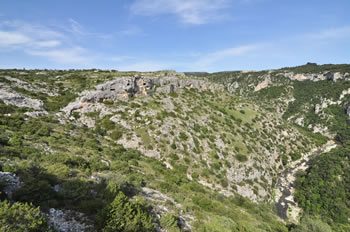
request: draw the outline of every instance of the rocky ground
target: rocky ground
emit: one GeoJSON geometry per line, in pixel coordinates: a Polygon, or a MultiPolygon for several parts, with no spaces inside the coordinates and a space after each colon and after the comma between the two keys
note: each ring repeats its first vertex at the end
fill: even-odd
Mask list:
{"type": "MultiPolygon", "coordinates": [[[[282,219],[292,223],[297,223],[301,212],[293,196],[295,189],[294,183],[298,172],[308,169],[310,159],[337,146],[332,140],[317,149],[315,139],[307,133],[319,133],[331,139],[335,136],[327,123],[335,118],[330,113],[330,107],[341,107],[350,118],[350,106],[349,102],[350,88],[340,85],[350,78],[348,73],[333,72],[301,73],[290,71],[273,71],[260,72],[236,72],[224,83],[206,77],[202,79],[175,73],[160,74],[148,73],[129,74],[105,73],[99,77],[98,71],[85,79],[67,73],[43,80],[42,84],[34,78],[0,76],[0,102],[5,106],[17,107],[26,121],[48,115],[50,119],[49,123],[60,122],[59,127],[65,127],[69,129],[63,132],[58,126],[50,131],[56,134],[54,139],[33,142],[32,146],[40,150],[43,154],[54,156],[60,147],[51,141],[63,138],[63,134],[69,134],[73,139],[77,130],[91,130],[97,135],[94,142],[102,146],[96,148],[95,153],[103,146],[109,147],[118,145],[131,150],[137,150],[146,157],[154,159],[162,163],[167,170],[175,170],[180,167],[188,180],[193,181],[226,197],[240,195],[254,202],[268,202],[275,201],[278,214],[282,219]],[[329,96],[315,96],[316,100],[301,102],[301,110],[284,117],[290,106],[299,100],[295,94],[295,83],[327,83],[338,88],[340,94],[329,96]],[[318,123],[313,123],[314,118],[320,119],[318,123]],[[108,129],[112,122],[114,129],[108,129]]],[[[178,215],[179,225],[185,231],[190,231],[196,220],[194,214],[187,212],[183,204],[166,192],[148,186],[141,188],[139,194],[153,205],[153,214],[160,218],[169,213],[178,215]]],[[[93,223],[83,214],[77,211],[50,207],[47,217],[51,226],[61,232],[76,231],[91,231],[93,223]]],[[[21,181],[15,174],[8,172],[0,172],[5,198],[11,198],[11,194],[21,186],[21,181]]],[[[101,179],[112,174],[107,170],[114,165],[112,157],[99,152],[96,163],[102,166],[101,179]]],[[[90,158],[90,150],[80,150],[85,144],[64,148],[76,156],[83,154],[81,162],[90,158]]],[[[5,113],[4,117],[11,118],[11,113],[5,113]]]]}
{"type": "Polygon", "coordinates": [[[302,158],[296,161],[289,164],[286,170],[281,173],[278,179],[276,187],[275,198],[276,206],[278,215],[283,219],[291,223],[298,223],[301,215],[302,209],[298,205],[293,196],[295,189],[294,183],[296,179],[296,176],[299,171],[305,171],[309,166],[309,162],[312,157],[328,152],[333,149],[337,146],[334,141],[329,141],[321,147],[314,149],[308,153],[303,155],[302,158]]]}

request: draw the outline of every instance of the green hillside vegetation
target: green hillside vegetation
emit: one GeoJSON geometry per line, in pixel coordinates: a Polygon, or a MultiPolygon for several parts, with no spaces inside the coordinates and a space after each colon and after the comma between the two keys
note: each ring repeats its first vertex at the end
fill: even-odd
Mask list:
{"type": "Polygon", "coordinates": [[[240,74],[236,72],[212,74],[211,80],[222,82],[227,84],[237,81],[240,85],[239,89],[243,89],[243,97],[249,99],[267,110],[276,111],[276,107],[282,109],[283,118],[286,120],[290,118],[304,117],[304,127],[297,126],[303,134],[313,139],[319,145],[327,141],[323,135],[311,133],[307,125],[320,124],[328,127],[330,132],[334,134],[339,147],[331,152],[313,158],[310,163],[310,167],[304,172],[299,173],[298,180],[296,184],[297,190],[296,199],[304,211],[300,226],[291,227],[292,231],[350,231],[349,215],[350,202],[349,153],[350,129],[349,118],[346,113],[345,108],[349,102],[349,96],[345,96],[340,105],[329,105],[321,116],[315,112],[315,104],[321,104],[322,99],[330,99],[334,101],[340,98],[341,93],[346,90],[350,89],[350,82],[342,79],[335,82],[328,80],[315,82],[311,81],[291,81],[278,74],[282,71],[298,73],[349,72],[350,65],[323,65],[309,64],[299,67],[285,68],[280,70],[275,70],[269,75],[274,84],[255,93],[251,85],[255,86],[263,80],[262,76],[267,73],[252,73],[240,74]],[[295,98],[295,100],[289,103],[288,99],[295,98]],[[275,107],[270,107],[272,102],[275,107]]]}
{"type": "Polygon", "coordinates": [[[190,225],[192,231],[272,231],[350,231],[350,178],[349,174],[350,134],[349,119],[345,109],[350,99],[347,95],[339,105],[331,105],[324,109],[322,115],[315,113],[315,104],[320,104],[322,99],[338,100],[342,92],[350,88],[349,81],[292,81],[281,74],[282,72],[309,73],[329,71],[347,73],[350,65],[328,65],[320,66],[309,64],[305,66],[271,71],[250,72],[193,73],[179,74],[169,71],[141,74],[152,76],[176,75],[179,79],[189,77],[224,84],[227,90],[212,92],[189,88],[169,94],[155,92],[150,96],[133,97],[128,100],[89,102],[86,107],[77,109],[66,118],[61,109],[74,101],[81,93],[109,80],[141,73],[94,70],[0,70],[0,83],[25,96],[41,100],[48,114],[32,118],[24,114],[35,110],[6,104],[0,100],[0,171],[15,173],[23,184],[12,194],[11,201],[4,193],[6,183],[0,182],[0,231],[22,231],[27,228],[31,231],[47,231],[49,224],[45,215],[52,208],[81,212],[94,223],[95,231],[155,231],[158,227],[171,232],[184,231],[183,220],[190,225]],[[338,148],[310,159],[310,168],[298,174],[296,198],[303,211],[300,224],[289,224],[278,218],[273,200],[275,194],[274,189],[280,173],[310,150],[327,142],[330,138],[320,133],[313,133],[308,125],[325,125],[335,137],[338,148]],[[271,85],[258,91],[253,90],[263,80],[270,74],[271,85]],[[29,83],[34,89],[26,88],[6,78],[10,76],[29,83]],[[150,189],[157,192],[165,199],[151,199],[145,192],[150,189]],[[295,125],[295,119],[303,117],[305,125],[295,125]],[[233,83],[238,83],[238,87],[228,89],[233,83]],[[54,94],[49,94],[41,89],[49,90],[54,94]],[[159,212],[160,205],[166,212],[159,212]]]}
{"type": "MultiPolygon", "coordinates": [[[[173,197],[178,202],[182,204],[182,210],[196,216],[198,223],[194,225],[199,231],[223,225],[217,221],[224,221],[232,227],[239,228],[243,231],[269,231],[286,230],[282,223],[278,221],[270,207],[256,205],[243,198],[228,198],[202,186],[194,181],[188,181],[184,171],[188,168],[181,164],[175,165],[172,170],[167,169],[164,164],[154,159],[145,157],[135,150],[125,149],[100,135],[96,136],[94,130],[77,127],[71,124],[61,125],[56,121],[49,117],[25,121],[20,112],[12,112],[12,116],[2,116],[1,130],[2,134],[0,151],[1,157],[1,170],[16,173],[25,184],[15,193],[14,200],[21,202],[29,202],[39,207],[44,211],[52,207],[57,208],[71,209],[83,212],[93,218],[99,215],[101,209],[112,207],[115,202],[114,198],[123,193],[131,200],[137,196],[141,187],[148,186],[159,190],[173,197]],[[97,173],[104,173],[105,181],[98,183],[88,177],[97,173]],[[48,146],[55,150],[50,153],[44,153],[41,146],[48,146]],[[62,192],[56,193],[52,187],[58,184],[62,185],[62,192]],[[102,157],[110,160],[110,164],[102,163],[102,157]],[[110,186],[115,186],[112,191],[110,186]]],[[[151,216],[143,216],[138,213],[137,207],[135,217],[145,218],[145,224],[133,226],[146,226],[145,231],[152,231],[149,225],[151,216]]],[[[132,228],[135,219],[134,217],[125,218],[132,228]]],[[[113,217],[121,217],[110,215],[106,218],[107,225],[113,217]]],[[[110,231],[109,225],[104,231],[110,231]]],[[[177,209],[173,208],[176,217],[177,209]]],[[[217,227],[217,232],[223,227],[217,227]]],[[[157,220],[153,215],[152,220],[157,220]]],[[[151,207],[146,205],[141,207],[151,207]]]]}

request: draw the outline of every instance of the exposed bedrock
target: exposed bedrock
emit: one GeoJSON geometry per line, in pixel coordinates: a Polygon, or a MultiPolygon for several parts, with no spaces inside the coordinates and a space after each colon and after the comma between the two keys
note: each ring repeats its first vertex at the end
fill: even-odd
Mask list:
{"type": "Polygon", "coordinates": [[[79,98],[65,107],[62,111],[69,114],[73,111],[81,108],[88,103],[99,102],[105,100],[125,100],[131,97],[138,96],[148,96],[155,92],[168,94],[171,93],[176,92],[182,89],[195,89],[199,91],[204,91],[225,90],[222,85],[211,83],[204,80],[188,79],[182,79],[174,76],[160,77],[153,77],[134,76],[130,77],[120,77],[96,86],[95,90],[85,91],[81,93],[79,98]]]}

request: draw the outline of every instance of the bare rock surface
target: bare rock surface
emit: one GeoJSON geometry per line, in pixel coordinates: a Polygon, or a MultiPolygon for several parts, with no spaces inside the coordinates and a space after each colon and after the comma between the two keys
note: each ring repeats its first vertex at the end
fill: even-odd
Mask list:
{"type": "Polygon", "coordinates": [[[43,102],[40,100],[31,98],[18,93],[14,91],[8,86],[2,83],[0,83],[0,100],[2,100],[5,104],[10,105],[14,105],[18,107],[22,107],[30,108],[35,110],[42,111],[43,109],[43,102]]]}
{"type": "MultiPolygon", "coordinates": [[[[156,190],[150,188],[144,187],[142,189],[141,195],[147,200],[153,202],[155,206],[153,210],[155,214],[159,217],[169,212],[171,212],[171,210],[168,205],[169,204],[170,204],[174,205],[177,210],[180,210],[180,215],[178,219],[178,222],[181,228],[181,231],[191,231],[191,222],[194,221],[194,217],[188,214],[184,214],[181,208],[183,207],[180,204],[176,203],[174,199],[156,190]]],[[[159,231],[166,231],[161,228],[158,228],[159,231]]]]}
{"type": "Polygon", "coordinates": [[[134,76],[130,77],[123,77],[112,80],[96,86],[95,90],[85,91],[81,93],[79,98],[74,101],[61,110],[68,115],[75,110],[81,109],[89,103],[94,103],[106,100],[125,100],[135,96],[148,96],[155,92],[168,94],[179,91],[186,88],[189,89],[193,88],[199,91],[205,91],[224,90],[222,85],[210,83],[204,80],[188,79],[183,79],[175,76],[157,77],[153,77],[134,76]]]}
{"type": "Polygon", "coordinates": [[[294,183],[296,179],[296,175],[298,171],[305,170],[309,167],[310,158],[319,155],[323,153],[328,152],[337,146],[334,141],[331,140],[319,148],[316,148],[303,156],[302,158],[289,164],[289,166],[286,170],[282,172],[277,182],[276,189],[275,201],[276,203],[277,213],[281,218],[289,221],[293,223],[297,223],[302,210],[298,205],[294,198],[293,193],[295,192],[295,188],[294,183]]]}
{"type": "Polygon", "coordinates": [[[31,92],[38,92],[43,93],[49,96],[58,96],[57,90],[51,88],[49,89],[38,86],[34,84],[31,84],[25,81],[15,78],[9,76],[5,76],[4,78],[9,81],[12,82],[11,85],[12,86],[13,86],[24,89],[31,92]]]}
{"type": "Polygon", "coordinates": [[[256,92],[266,88],[272,83],[269,77],[265,77],[265,80],[260,83],[255,87],[254,91],[256,92]]]}
{"type": "Polygon", "coordinates": [[[49,221],[49,225],[54,229],[59,232],[90,232],[95,231],[92,225],[94,224],[83,214],[78,212],[77,212],[69,210],[63,210],[51,208],[48,214],[47,214],[49,221]]]}
{"type": "Polygon", "coordinates": [[[343,74],[338,72],[332,73],[333,72],[315,73],[310,73],[296,74],[292,72],[289,72],[282,74],[291,80],[300,81],[307,81],[305,80],[317,81],[328,80],[336,82],[338,80],[348,80],[350,79],[350,75],[347,73],[343,74]]]}
{"type": "Polygon", "coordinates": [[[16,176],[16,174],[8,172],[0,172],[0,182],[2,183],[3,187],[3,191],[6,195],[7,197],[11,199],[12,195],[15,191],[21,187],[21,183],[19,177],[16,176]]]}

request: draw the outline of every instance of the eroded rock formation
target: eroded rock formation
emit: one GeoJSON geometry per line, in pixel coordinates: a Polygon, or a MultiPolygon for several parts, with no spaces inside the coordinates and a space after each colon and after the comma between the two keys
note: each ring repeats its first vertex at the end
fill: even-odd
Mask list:
{"type": "Polygon", "coordinates": [[[138,96],[148,96],[155,92],[168,94],[171,93],[176,92],[182,89],[195,89],[199,91],[205,91],[224,90],[223,86],[218,84],[210,83],[204,80],[188,79],[184,79],[173,76],[159,77],[153,77],[134,76],[130,77],[123,77],[112,80],[96,86],[95,90],[87,91],[82,92],[79,98],[65,107],[62,111],[69,115],[73,111],[84,107],[88,103],[94,103],[106,100],[126,100],[131,97],[138,96]]]}

